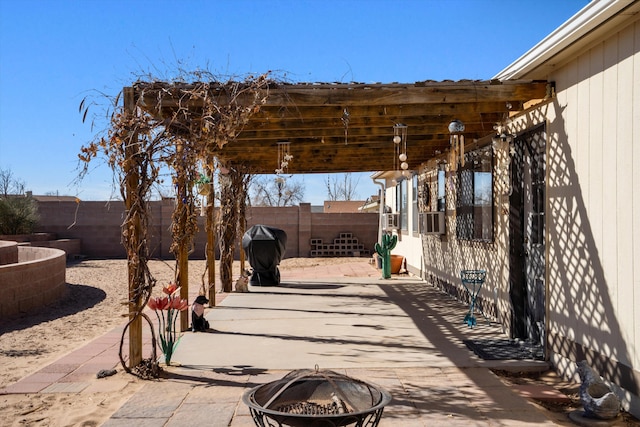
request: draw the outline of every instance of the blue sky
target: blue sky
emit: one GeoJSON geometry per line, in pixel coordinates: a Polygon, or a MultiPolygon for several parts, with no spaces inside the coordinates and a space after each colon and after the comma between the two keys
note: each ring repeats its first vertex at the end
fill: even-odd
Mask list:
{"type": "MultiPolygon", "coordinates": [[[[588,0],[274,0],[147,1],[143,0],[0,0],[0,168],[10,170],[36,194],[54,193],[77,196],[84,200],[106,200],[112,196],[111,170],[98,163],[80,185],[76,185],[78,150],[107,125],[99,116],[95,128],[83,122],[78,107],[84,96],[99,101],[99,92],[112,96],[144,75],[169,80],[180,70],[206,69],[220,76],[240,76],[272,70],[294,82],[410,82],[429,80],[489,79],[519,57],[586,5],[588,0]]],[[[327,175],[304,175],[306,201],[320,205],[325,198],[327,175]]],[[[361,200],[378,191],[366,173],[359,180],[357,191],[361,200]]]]}

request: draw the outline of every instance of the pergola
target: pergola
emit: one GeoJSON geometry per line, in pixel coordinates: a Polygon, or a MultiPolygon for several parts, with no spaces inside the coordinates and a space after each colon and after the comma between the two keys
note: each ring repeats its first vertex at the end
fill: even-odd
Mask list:
{"type": "MultiPolygon", "coordinates": [[[[197,150],[196,158],[231,168],[241,165],[245,174],[273,174],[281,165],[282,146],[292,158],[287,165],[287,174],[313,173],[390,171],[396,167],[397,152],[393,139],[397,125],[406,130],[407,170],[417,170],[422,164],[445,155],[450,146],[449,123],[457,119],[465,124],[464,137],[470,142],[495,134],[495,125],[551,95],[552,87],[546,82],[520,81],[427,81],[408,84],[318,83],[291,84],[276,82],[261,77],[253,81],[253,87],[245,82],[196,83],[139,82],[123,90],[124,106],[122,115],[116,118],[118,126],[111,134],[110,141],[101,146],[108,154],[110,149],[118,152],[110,162],[120,168],[124,178],[123,191],[128,217],[123,226],[123,240],[128,248],[130,309],[129,352],[131,367],[142,361],[142,323],[137,318],[146,303],[139,290],[148,279],[148,270],[138,262],[144,257],[145,193],[140,188],[145,171],[152,170],[139,135],[143,134],[147,141],[162,139],[171,147],[170,154],[176,173],[176,188],[185,195],[190,192],[189,169],[194,163],[181,162],[197,150]],[[147,117],[142,124],[136,122],[136,117],[147,117]]],[[[185,240],[176,242],[177,274],[182,296],[188,296],[187,268],[189,243],[185,240]]],[[[181,230],[189,227],[189,199],[182,195],[178,199],[174,221],[181,230]]],[[[213,284],[213,203],[211,198],[207,213],[209,280],[213,284]]],[[[187,316],[181,316],[181,330],[188,327],[187,316]]],[[[84,151],[92,157],[97,150],[95,146],[84,151]]]]}
{"type": "MultiPolygon", "coordinates": [[[[495,133],[494,125],[502,122],[510,115],[523,110],[533,101],[545,98],[548,90],[546,82],[524,82],[476,81],[438,82],[428,81],[405,84],[322,83],[278,84],[269,88],[268,96],[257,112],[251,116],[240,132],[213,153],[221,160],[247,165],[253,173],[273,174],[278,165],[277,151],[279,143],[288,142],[293,161],[288,164],[288,173],[368,172],[390,170],[394,161],[393,126],[400,123],[408,126],[407,145],[409,170],[415,170],[423,163],[438,156],[449,148],[449,135],[448,124],[456,118],[465,124],[465,138],[470,141],[495,133]]],[[[150,113],[162,117],[170,117],[179,109],[197,109],[202,107],[202,101],[185,99],[183,95],[193,85],[185,84],[154,83],[134,88],[135,102],[142,101],[150,113]],[[171,91],[175,96],[165,97],[158,104],[159,92],[171,91]]]]}

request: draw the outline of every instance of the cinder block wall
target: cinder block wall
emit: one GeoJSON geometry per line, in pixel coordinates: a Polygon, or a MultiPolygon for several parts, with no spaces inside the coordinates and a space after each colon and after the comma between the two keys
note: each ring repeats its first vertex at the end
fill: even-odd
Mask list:
{"type": "Polygon", "coordinates": [[[67,254],[67,258],[71,258],[76,255],[81,255],[82,253],[81,243],[80,239],[59,239],[58,240],[56,236],[56,240],[45,241],[39,242],[41,241],[30,242],[30,246],[40,247],[44,247],[58,249],[63,250],[67,254]]]}
{"type": "MultiPolygon", "coordinates": [[[[311,250],[311,239],[319,239],[330,243],[342,233],[350,233],[372,253],[377,237],[378,217],[377,213],[312,213],[310,204],[304,203],[299,206],[289,207],[252,207],[247,210],[247,229],[256,224],[267,225],[283,229],[287,234],[287,247],[285,258],[298,257],[309,257],[311,250]]],[[[37,231],[55,233],[59,239],[80,239],[82,243],[81,253],[91,258],[125,258],[126,254],[121,243],[121,226],[124,219],[124,204],[120,202],[100,202],[92,201],[84,202],[48,201],[39,203],[40,220],[37,231]]],[[[150,235],[149,242],[152,257],[173,258],[170,252],[171,240],[170,228],[172,211],[175,203],[172,198],[151,202],[149,230],[150,235]]],[[[194,252],[190,255],[190,259],[204,259],[206,237],[204,230],[204,217],[199,217],[198,225],[199,230],[194,243],[194,252]]],[[[235,255],[239,258],[239,246],[235,255]]]]}
{"type": "Polygon", "coordinates": [[[374,253],[374,246],[377,240],[378,226],[378,213],[359,213],[355,214],[343,213],[323,214],[325,213],[311,213],[311,223],[313,224],[312,239],[321,239],[323,243],[330,244],[343,233],[351,233],[353,238],[358,240],[370,253],[374,253]]]}
{"type": "Polygon", "coordinates": [[[18,246],[16,242],[10,241],[4,241],[0,240],[0,265],[10,264],[18,262],[18,246]]]}
{"type": "Polygon", "coordinates": [[[52,303],[62,297],[66,291],[66,255],[64,251],[56,249],[25,246],[18,246],[18,262],[0,266],[0,284],[2,284],[2,298],[0,298],[0,318],[6,318],[29,312],[52,303]]]}
{"type": "Polygon", "coordinates": [[[4,264],[17,262],[18,255],[17,246],[14,250],[14,253],[6,249],[6,245],[14,245],[44,247],[58,249],[65,251],[68,259],[82,254],[80,239],[58,239],[56,233],[32,233],[34,234],[14,235],[0,235],[0,265],[4,264]]]}

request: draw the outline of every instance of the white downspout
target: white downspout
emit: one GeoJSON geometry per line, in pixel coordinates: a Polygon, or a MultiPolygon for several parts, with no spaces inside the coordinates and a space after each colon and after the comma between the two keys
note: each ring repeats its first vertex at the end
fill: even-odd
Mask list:
{"type": "Polygon", "coordinates": [[[379,220],[378,235],[378,242],[382,242],[383,218],[385,206],[385,195],[386,189],[385,182],[379,182],[375,179],[372,179],[374,183],[381,187],[380,194],[379,220]]]}

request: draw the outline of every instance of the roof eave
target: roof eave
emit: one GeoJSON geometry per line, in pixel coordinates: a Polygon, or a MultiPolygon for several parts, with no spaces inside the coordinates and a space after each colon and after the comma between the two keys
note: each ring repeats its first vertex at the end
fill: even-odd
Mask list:
{"type": "Polygon", "coordinates": [[[540,42],[515,61],[497,74],[492,78],[501,81],[524,79],[543,80],[548,78],[549,67],[544,67],[552,61],[556,63],[561,62],[567,56],[573,53],[568,48],[575,45],[579,41],[583,44],[590,42],[587,36],[599,28],[614,28],[620,23],[611,19],[619,15],[621,19],[626,19],[626,16],[620,16],[623,11],[628,8],[627,14],[636,14],[640,8],[640,3],[635,0],[593,0],[540,42]]]}

